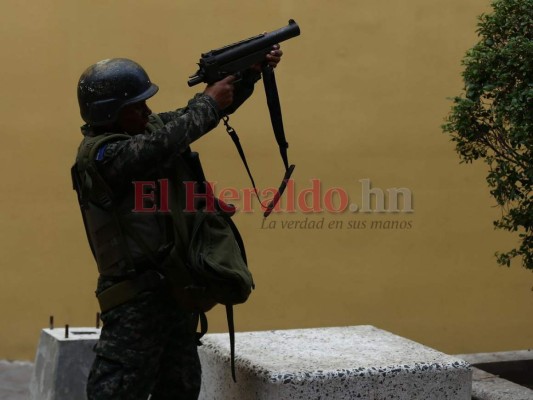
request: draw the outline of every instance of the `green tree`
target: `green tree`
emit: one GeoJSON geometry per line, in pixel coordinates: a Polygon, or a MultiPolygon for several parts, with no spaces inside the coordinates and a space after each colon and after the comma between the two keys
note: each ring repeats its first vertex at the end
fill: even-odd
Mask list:
{"type": "Polygon", "coordinates": [[[512,250],[496,254],[498,263],[509,266],[513,257],[520,257],[525,268],[533,269],[533,197],[532,193],[533,171],[533,0],[496,0],[492,2],[493,12],[479,16],[477,33],[480,41],[468,51],[462,62],[463,67],[464,92],[453,100],[453,106],[442,128],[444,132],[450,135],[462,162],[468,163],[481,158],[489,165],[487,180],[492,195],[502,209],[502,217],[493,223],[496,228],[517,232],[519,236],[519,244],[512,250]]]}

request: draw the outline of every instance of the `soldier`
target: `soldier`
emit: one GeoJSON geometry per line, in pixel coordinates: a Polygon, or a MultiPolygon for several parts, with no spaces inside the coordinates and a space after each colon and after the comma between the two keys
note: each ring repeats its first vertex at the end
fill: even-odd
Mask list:
{"type": "MultiPolygon", "coordinates": [[[[158,91],[143,68],[132,60],[119,58],[101,61],[89,67],[82,75],[78,84],[78,97],[81,115],[86,124],[81,128],[84,138],[79,148],[72,175],[77,192],[90,246],[97,263],[99,276],[96,293],[102,312],[103,327],[100,339],[95,348],[96,356],[87,384],[88,400],[120,399],[141,400],[182,399],[197,399],[200,388],[201,371],[197,350],[196,325],[191,311],[207,311],[216,304],[211,300],[173,287],[173,296],[168,289],[165,267],[176,257],[174,224],[185,221],[173,221],[171,213],[149,212],[132,212],[140,195],[144,202],[142,209],[155,209],[163,201],[156,187],[150,195],[139,193],[135,182],[169,182],[171,198],[182,195],[183,180],[198,180],[197,173],[187,157],[190,153],[189,145],[214,128],[222,117],[233,112],[252,94],[255,82],[260,79],[259,65],[245,72],[238,83],[234,83],[235,77],[231,76],[206,87],[203,93],[195,95],[184,109],[157,114],[153,114],[145,102],[158,91]]],[[[275,45],[265,60],[275,68],[282,55],[279,45],[275,45]]]]}

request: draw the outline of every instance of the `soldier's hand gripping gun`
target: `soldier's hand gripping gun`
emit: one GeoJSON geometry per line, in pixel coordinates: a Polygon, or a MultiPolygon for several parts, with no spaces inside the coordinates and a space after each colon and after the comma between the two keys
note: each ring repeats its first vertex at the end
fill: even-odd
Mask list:
{"type": "MultiPolygon", "coordinates": [[[[287,26],[271,32],[258,35],[203,54],[198,64],[199,69],[196,74],[189,77],[188,84],[191,87],[202,82],[209,84],[219,81],[229,75],[236,75],[238,80],[242,72],[257,64],[262,66],[262,74],[272,125],[276,139],[285,168],[285,175],[277,193],[267,206],[261,204],[264,209],[265,218],[271,213],[279,200],[295,167],[294,165],[289,165],[287,153],[288,144],[285,138],[279,99],[273,68],[265,62],[266,55],[272,50],[272,46],[299,35],[300,29],[296,22],[291,19],[287,26]]],[[[228,123],[229,118],[226,114],[223,119],[228,133],[233,140],[246,169],[258,199],[259,195],[235,130],[228,123]]]]}
{"type": "Polygon", "coordinates": [[[211,84],[225,78],[227,75],[237,75],[254,65],[264,61],[266,55],[272,50],[272,46],[281,42],[299,35],[300,31],[299,27],[295,21],[291,19],[288,25],[272,32],[258,35],[202,54],[199,63],[199,70],[193,75],[189,77],[188,84],[191,87],[203,82],[211,84]]]}

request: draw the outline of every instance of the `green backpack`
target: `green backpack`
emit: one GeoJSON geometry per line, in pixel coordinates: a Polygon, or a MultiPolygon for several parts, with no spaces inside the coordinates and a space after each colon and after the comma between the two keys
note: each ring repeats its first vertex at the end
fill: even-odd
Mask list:
{"type": "MultiPolygon", "coordinates": [[[[177,243],[169,258],[172,262],[163,264],[163,273],[171,286],[177,289],[179,294],[184,281],[192,284],[187,286],[193,290],[197,290],[198,296],[205,296],[225,306],[230,340],[231,368],[232,378],[236,383],[235,364],[235,333],[233,311],[233,306],[245,302],[255,287],[252,276],[248,268],[244,246],[238,230],[229,216],[219,211],[199,211],[195,214],[193,227],[186,251],[187,255],[184,266],[177,243]]],[[[199,340],[207,331],[207,319],[204,312],[200,311],[194,313],[200,324],[200,331],[197,335],[199,340]]]]}
{"type": "Polygon", "coordinates": [[[243,303],[247,300],[254,286],[252,276],[248,269],[245,251],[241,236],[232,220],[225,213],[215,212],[198,211],[195,217],[193,229],[190,240],[187,257],[189,270],[194,280],[204,286],[211,297],[220,304],[231,305],[243,303]]]}
{"type": "MultiPolygon", "coordinates": [[[[204,294],[218,303],[225,305],[230,339],[231,365],[232,378],[236,382],[235,369],[235,343],[233,313],[233,305],[244,303],[255,287],[252,276],[248,268],[244,244],[241,236],[236,226],[229,215],[217,206],[215,210],[199,210],[195,213],[190,234],[187,229],[187,218],[183,211],[184,207],[181,196],[176,195],[175,204],[170,205],[176,231],[174,251],[169,255],[173,262],[170,267],[164,273],[171,283],[178,285],[184,281],[192,282],[194,286],[199,286],[204,294]],[[185,266],[182,258],[178,254],[186,255],[185,266]],[[185,269],[190,278],[182,276],[185,269]]],[[[198,182],[206,182],[197,153],[191,151],[188,155],[189,164],[195,172],[198,182]]],[[[199,338],[207,331],[207,320],[204,312],[198,312],[197,316],[201,324],[201,330],[199,338]]],[[[215,204],[219,203],[215,198],[215,204]]]]}

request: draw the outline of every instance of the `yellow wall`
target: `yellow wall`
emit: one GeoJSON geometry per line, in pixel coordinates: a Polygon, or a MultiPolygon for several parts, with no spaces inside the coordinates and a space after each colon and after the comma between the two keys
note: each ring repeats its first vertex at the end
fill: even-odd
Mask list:
{"type": "MultiPolygon", "coordinates": [[[[277,73],[292,161],[297,165],[294,177],[300,190],[310,186],[310,179],[320,179],[324,188],[343,187],[357,203],[362,195],[359,180],[367,178],[378,188],[406,187],[412,191],[414,214],[315,214],[273,215],[276,229],[261,229],[262,219],[259,212],[236,217],[244,237],[258,288],[248,303],[237,308],[236,321],[239,330],[254,330],[371,324],[450,353],[506,350],[531,347],[533,293],[531,274],[517,265],[509,269],[496,266],[493,251],[508,249],[516,243],[516,236],[492,230],[492,222],[499,214],[485,182],[486,167],[460,165],[449,140],[439,129],[450,106],[448,98],[462,89],[460,59],[475,42],[475,16],[489,9],[489,0],[432,0],[320,1],[316,0],[228,1],[173,1],[3,0],[0,6],[2,59],[0,112],[1,150],[1,303],[0,358],[33,359],[40,328],[47,326],[48,316],[54,313],[57,325],[92,326],[97,307],[93,294],[96,274],[69,179],[69,170],[81,135],[75,88],[79,75],[89,65],[103,58],[126,57],[139,61],[162,90],[149,104],[157,112],[182,106],[195,91],[185,85],[201,52],[267,30],[279,29],[292,17],[300,24],[303,35],[283,44],[286,56],[277,73]],[[282,229],[280,221],[340,220],[346,227],[350,221],[410,220],[411,229],[282,229]]],[[[276,186],[283,173],[269,124],[261,86],[255,95],[232,119],[239,132],[259,185],[276,186]]],[[[246,187],[250,186],[230,139],[221,127],[198,142],[208,177],[223,186],[246,187]]],[[[222,309],[210,313],[212,331],[226,330],[222,309]]]]}

